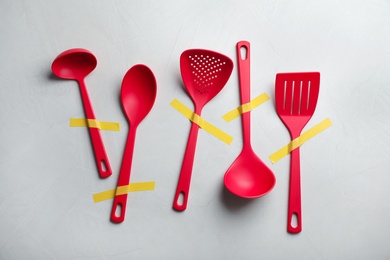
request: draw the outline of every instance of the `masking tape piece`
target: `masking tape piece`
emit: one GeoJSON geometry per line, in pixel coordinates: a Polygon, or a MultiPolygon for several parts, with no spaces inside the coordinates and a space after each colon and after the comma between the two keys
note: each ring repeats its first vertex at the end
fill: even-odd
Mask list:
{"type": "Polygon", "coordinates": [[[70,121],[70,126],[73,127],[84,127],[97,128],[101,130],[116,131],[120,131],[120,124],[116,122],[102,122],[95,119],[74,118],[71,118],[70,121]]]}
{"type": "Polygon", "coordinates": [[[125,194],[129,192],[144,191],[150,190],[154,190],[155,182],[141,182],[137,183],[131,183],[129,184],[130,185],[120,186],[115,189],[93,194],[93,197],[94,203],[102,202],[102,201],[114,198],[116,195],[120,195],[125,194]]]}
{"type": "Polygon", "coordinates": [[[251,101],[236,108],[222,116],[223,119],[227,122],[229,122],[238,117],[244,113],[248,112],[259,106],[270,99],[270,97],[265,93],[264,93],[251,100],[251,101]]]}
{"type": "Polygon", "coordinates": [[[327,118],[326,119],[306,131],[298,137],[293,140],[288,144],[280,149],[276,152],[269,156],[269,160],[270,159],[273,164],[287,155],[293,150],[300,146],[307,141],[324,130],[332,125],[331,119],[327,118]]]}
{"type": "Polygon", "coordinates": [[[173,99],[170,104],[173,107],[179,112],[185,116],[188,119],[196,124],[203,129],[216,137],[225,143],[230,145],[233,139],[233,137],[224,132],[213,125],[204,120],[204,119],[197,114],[196,114],[178,100],[177,99],[173,99]]]}

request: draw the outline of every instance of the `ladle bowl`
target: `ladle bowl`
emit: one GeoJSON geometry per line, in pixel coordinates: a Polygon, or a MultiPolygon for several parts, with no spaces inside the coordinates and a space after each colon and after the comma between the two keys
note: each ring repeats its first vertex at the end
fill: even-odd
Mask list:
{"type": "Polygon", "coordinates": [[[52,70],[55,75],[61,78],[65,79],[78,80],[82,80],[96,68],[97,64],[97,60],[95,56],[88,50],[79,48],[74,48],[76,49],[71,49],[64,52],[57,56],[52,65],[52,70]]]}
{"type": "Polygon", "coordinates": [[[275,184],[275,178],[273,174],[269,169],[259,158],[252,149],[247,149],[242,151],[227,171],[224,177],[224,182],[227,189],[232,193],[240,197],[247,198],[256,198],[265,195],[271,191],[275,184]]]}

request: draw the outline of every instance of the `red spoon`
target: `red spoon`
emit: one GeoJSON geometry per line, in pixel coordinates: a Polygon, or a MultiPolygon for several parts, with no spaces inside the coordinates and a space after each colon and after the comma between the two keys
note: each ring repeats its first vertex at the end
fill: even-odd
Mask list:
{"type": "MultiPolygon", "coordinates": [[[[252,148],[250,138],[250,112],[242,113],[242,120],[243,136],[244,142],[242,151],[227,171],[224,178],[224,184],[229,191],[238,196],[245,198],[254,198],[262,196],[266,194],[272,190],[276,181],[274,174],[260,159],[255,153],[252,148]]],[[[237,53],[241,101],[242,105],[250,102],[250,43],[245,41],[237,42],[237,53]],[[241,51],[242,47],[246,53],[246,57],[241,55],[241,51]]]]}
{"type": "MultiPolygon", "coordinates": [[[[195,106],[195,113],[200,116],[203,107],[207,103],[219,93],[225,85],[231,74],[233,67],[233,63],[231,59],[224,55],[209,50],[197,49],[183,51],[180,58],[180,66],[182,78],[185,86],[195,106]]],[[[187,206],[188,196],[196,146],[197,136],[199,127],[196,123],[192,123],[185,153],[173,204],[173,209],[180,211],[184,211],[187,206]]]]}
{"type": "MultiPolygon", "coordinates": [[[[130,176],[134,147],[137,127],[150,111],[155,101],[157,90],[157,84],[153,73],[146,65],[138,64],[129,69],[125,75],[122,82],[121,93],[121,100],[123,109],[129,125],[129,130],[118,181],[117,187],[129,185],[130,180],[130,176]]],[[[124,221],[127,201],[127,193],[115,196],[111,214],[111,222],[119,223],[124,221]]]]}
{"type": "MultiPolygon", "coordinates": [[[[95,119],[94,112],[89,97],[84,81],[85,77],[93,71],[97,64],[97,59],[90,51],[83,49],[77,48],[65,51],[56,57],[52,64],[52,70],[55,75],[61,78],[75,80],[78,82],[84,107],[84,109],[87,119],[95,119]]],[[[99,129],[88,127],[89,131],[99,175],[101,178],[105,178],[111,175],[112,173],[111,167],[103,144],[99,129]]]]}

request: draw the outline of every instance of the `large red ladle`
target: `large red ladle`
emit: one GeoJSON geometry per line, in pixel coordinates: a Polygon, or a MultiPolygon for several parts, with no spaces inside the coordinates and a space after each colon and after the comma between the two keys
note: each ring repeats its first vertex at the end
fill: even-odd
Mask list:
{"type": "MultiPolygon", "coordinates": [[[[86,117],[93,120],[96,118],[91,104],[84,80],[86,76],[94,70],[97,64],[97,59],[91,52],[85,49],[76,48],[65,51],[56,57],[52,64],[52,71],[57,76],[64,79],[76,80],[78,83],[86,117]]],[[[99,175],[101,178],[105,178],[111,175],[112,171],[103,143],[100,133],[100,129],[89,127],[89,131],[99,175]]]]}
{"type": "MultiPolygon", "coordinates": [[[[121,100],[123,109],[129,125],[129,129],[125,149],[122,160],[122,163],[118,180],[117,187],[126,186],[129,184],[136,133],[137,128],[141,121],[148,115],[154,104],[157,92],[157,84],[153,73],[146,65],[139,64],[130,68],[125,75],[121,87],[121,100]]],[[[124,194],[116,195],[114,199],[111,215],[111,222],[119,223],[124,221],[128,194],[124,194]]]]}
{"type": "MultiPolygon", "coordinates": [[[[234,194],[240,197],[247,198],[256,198],[265,195],[273,189],[276,181],[274,174],[260,159],[255,153],[252,148],[250,138],[250,111],[242,114],[243,141],[244,141],[242,151],[224,175],[224,183],[227,189],[234,194]]],[[[239,75],[239,79],[241,102],[243,104],[250,102],[250,43],[245,41],[237,42],[237,54],[239,75]],[[243,48],[245,55],[240,55],[243,48]]]]}

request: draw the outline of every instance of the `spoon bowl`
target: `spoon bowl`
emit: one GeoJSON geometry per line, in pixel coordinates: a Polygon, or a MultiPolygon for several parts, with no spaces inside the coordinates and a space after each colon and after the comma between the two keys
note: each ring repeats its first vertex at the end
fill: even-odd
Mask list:
{"type": "Polygon", "coordinates": [[[156,80],[153,73],[146,65],[139,64],[132,67],[127,73],[123,81],[121,91],[121,95],[122,105],[125,115],[127,119],[131,125],[138,125],[147,115],[150,111],[154,104],[157,92],[157,85],[156,80]]]}
{"type": "MultiPolygon", "coordinates": [[[[95,120],[95,116],[84,80],[86,76],[90,74],[97,66],[97,59],[91,52],[85,49],[75,48],[63,52],[56,57],[52,64],[52,70],[54,74],[60,78],[71,80],[76,80],[78,83],[84,108],[86,119],[95,120]]],[[[112,173],[111,167],[106,153],[100,133],[100,129],[95,127],[88,127],[89,131],[99,175],[102,178],[109,177],[112,173]]]]}

